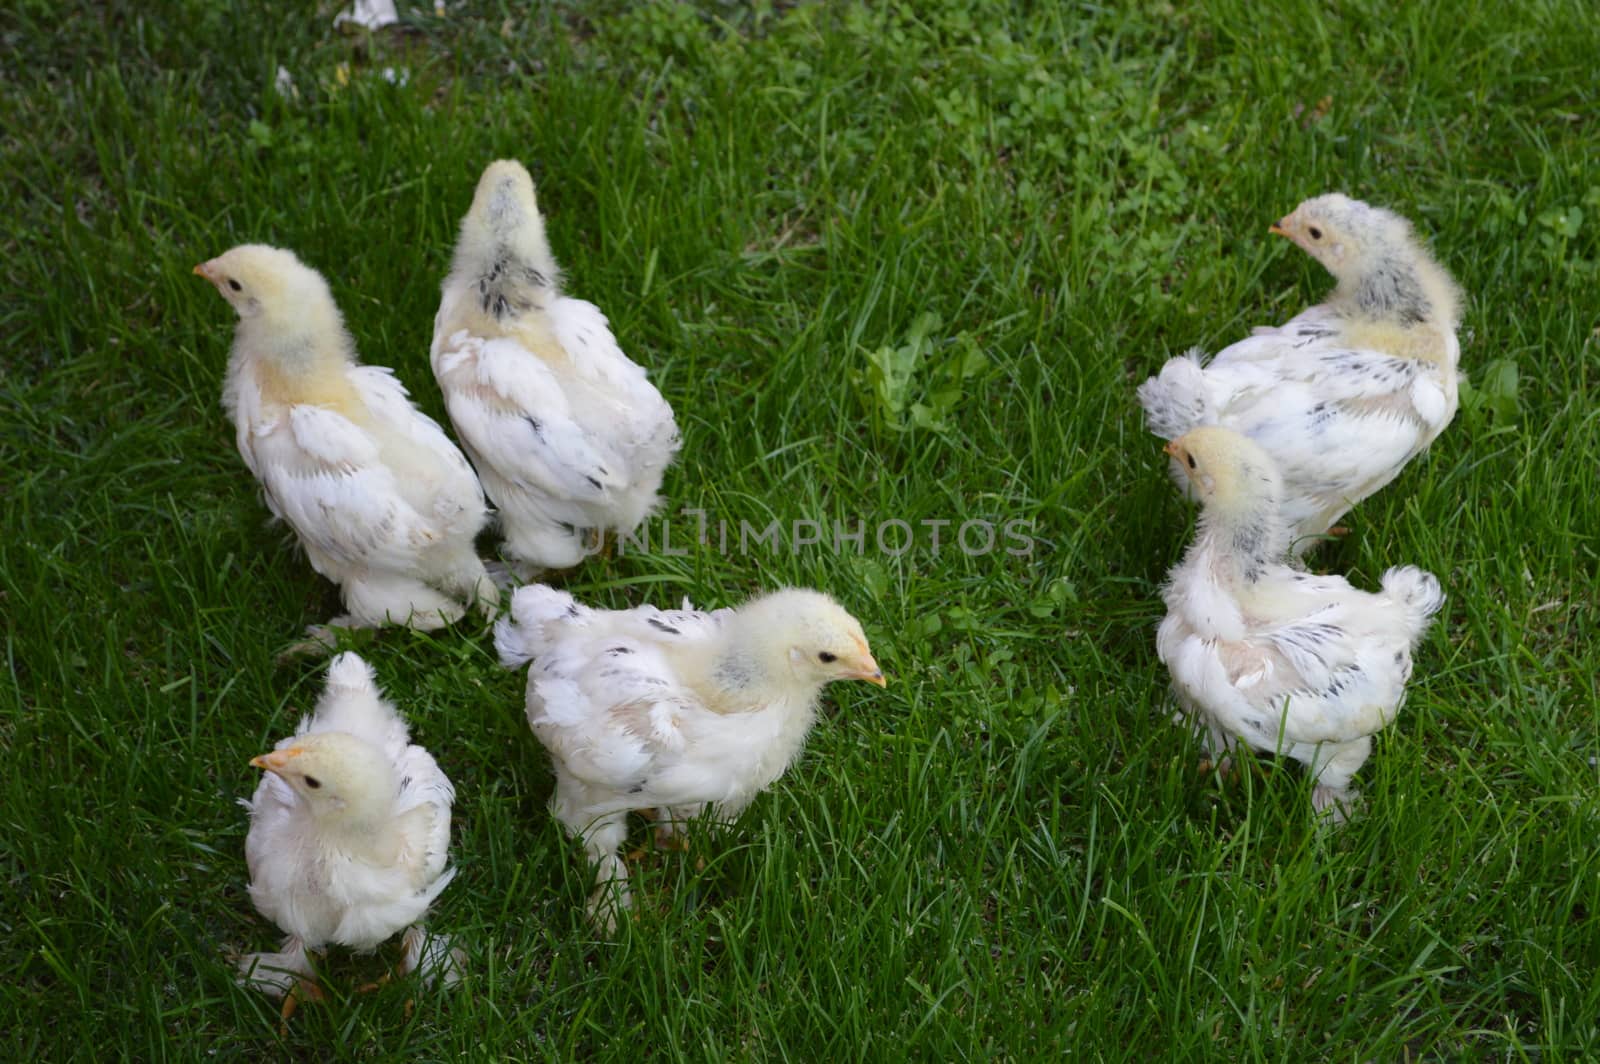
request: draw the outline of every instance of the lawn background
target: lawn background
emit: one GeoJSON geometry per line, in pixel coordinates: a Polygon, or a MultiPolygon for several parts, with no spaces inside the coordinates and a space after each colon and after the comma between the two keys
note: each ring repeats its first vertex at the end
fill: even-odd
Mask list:
{"type": "Polygon", "coordinates": [[[18,2],[0,14],[4,172],[0,596],[9,680],[0,709],[0,1052],[12,1059],[371,1058],[998,1059],[1581,1060],[1600,1052],[1600,832],[1596,796],[1600,338],[1600,15],[1583,0],[1539,2],[740,5],[408,5],[402,31],[335,33],[331,6],[18,2]],[[264,510],[219,405],[233,314],[190,268],[238,242],[284,244],[326,273],[366,360],[393,366],[427,412],[444,414],[426,360],[438,285],[479,169],[499,155],[528,163],[572,294],[595,301],[677,410],[686,443],[665,484],[674,543],[693,539],[692,506],[731,521],[1030,520],[1039,540],[1030,558],[913,550],[638,553],[571,572],[565,586],[594,602],[724,605],[783,582],[828,588],[862,619],[891,685],[833,689],[803,760],[723,838],[639,862],[639,920],[609,946],[584,928],[582,858],[544,811],[551,774],[521,715],[521,677],[497,669],[485,626],[352,639],[458,786],[454,881],[432,917],[472,954],[460,992],[345,996],[373,962],[346,961],[334,1004],[299,1014],[280,1044],[274,1002],[234,986],[226,955],[276,940],[243,892],[247,760],[288,731],[320,690],[320,662],[277,666],[274,654],[338,604],[264,510]],[[1467,293],[1461,342],[1470,402],[1430,453],[1348,518],[1354,533],[1313,560],[1370,588],[1389,564],[1416,563],[1440,575],[1451,601],[1421,648],[1407,709],[1361,775],[1367,813],[1335,835],[1313,830],[1305,774],[1267,761],[1220,789],[1169,712],[1153,641],[1158,585],[1191,529],[1131,392],[1166,356],[1284,319],[1328,289],[1325,273],[1265,228],[1302,198],[1337,188],[1412,217],[1467,293]]]}

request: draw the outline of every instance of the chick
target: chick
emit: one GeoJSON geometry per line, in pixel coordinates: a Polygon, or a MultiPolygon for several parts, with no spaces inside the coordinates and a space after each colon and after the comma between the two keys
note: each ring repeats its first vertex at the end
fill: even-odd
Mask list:
{"type": "MultiPolygon", "coordinates": [[[[324,278],[288,251],[261,245],[242,245],[196,267],[194,272],[210,281],[239,314],[224,393],[224,405],[236,428],[237,446],[248,468],[262,484],[269,510],[292,527],[315,570],[340,586],[347,613],[329,622],[336,627],[373,627],[395,622],[429,630],[458,619],[470,601],[492,617],[500,595],[475,551],[474,537],[487,521],[486,502],[471,466],[437,424],[412,405],[405,390],[387,368],[361,365],[324,278]]],[[[326,640],[327,630],[313,627],[326,640]]]]}
{"type": "Polygon", "coordinates": [[[640,368],[623,354],[598,307],[563,295],[529,172],[516,161],[497,161],[484,170],[462,228],[435,322],[431,362],[453,424],[499,512],[506,557],[524,580],[539,570],[572,567],[597,548],[607,532],[632,533],[659,503],[658,487],[680,443],[672,410],[640,368]]]}
{"type": "MultiPolygon", "coordinates": [[[[1314,256],[1338,281],[1328,300],[1301,313],[1281,327],[1265,327],[1220,352],[1204,368],[1199,350],[1171,360],[1137,390],[1151,431],[1169,441],[1199,425],[1222,425],[1250,436],[1273,456],[1284,478],[1283,513],[1292,552],[1298,557],[1325,535],[1348,509],[1386,485],[1448,426],[1457,408],[1458,292],[1454,282],[1418,241],[1405,218],[1335,193],[1308,200],[1271,228],[1314,256]]],[[[1183,474],[1174,466],[1173,477],[1183,486],[1183,474]]]]}
{"type": "Polygon", "coordinates": [[[566,593],[536,584],[519,589],[495,631],[501,662],[514,669],[530,661],[525,711],[534,733],[552,755],[557,783],[550,810],[569,832],[581,837],[598,873],[588,915],[607,934],[614,930],[618,911],[631,905],[622,855],[628,811],[649,808],[668,834],[709,806],[720,819],[730,819],[782,775],[799,752],[814,721],[821,688],[834,680],[863,680],[883,687],[886,682],[858,622],[828,596],[812,590],[785,589],[751,600],[738,609],[661,611],[647,605],[623,612],[584,608],[566,593]]]}
{"type": "Polygon", "coordinates": [[[1412,652],[1445,599],[1435,576],[1411,566],[1392,568],[1383,575],[1380,594],[1356,590],[1343,577],[1310,575],[1280,561],[1288,545],[1281,474],[1262,446],[1225,427],[1201,427],[1180,437],[1165,448],[1188,477],[1203,507],[1196,538],[1162,591],[1168,611],[1158,631],[1158,653],[1170,672],[1179,704],[1195,725],[1207,731],[1210,753],[1220,757],[1241,741],[1258,750],[1283,753],[1307,765],[1315,779],[1313,806],[1338,821],[1355,800],[1349,781],[1371,753],[1371,736],[1395,720],[1412,667],[1412,652]]]}
{"type": "Polygon", "coordinates": [[[454,787],[424,748],[410,744],[407,725],[377,688],[371,667],[353,652],[332,659],[325,689],[313,713],[301,720],[294,735],[249,763],[266,771],[251,801],[240,800],[252,819],[246,842],[250,897],[259,911],[288,935],[280,952],[249,954],[239,962],[243,982],[285,997],[284,1014],[292,1013],[297,996],[320,997],[308,953],[335,944],[367,952],[403,930],[402,972],[418,969],[451,985],[458,980],[462,956],[442,939],[426,936],[418,922],[456,873],[446,867],[454,787]]]}

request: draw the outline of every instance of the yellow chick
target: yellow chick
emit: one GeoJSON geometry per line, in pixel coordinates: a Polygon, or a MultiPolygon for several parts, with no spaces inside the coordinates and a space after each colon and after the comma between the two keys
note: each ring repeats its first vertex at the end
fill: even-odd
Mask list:
{"type": "Polygon", "coordinates": [[[1202,508],[1197,536],[1162,591],[1168,611],[1157,633],[1158,656],[1167,665],[1183,715],[1206,734],[1211,754],[1221,757],[1240,741],[1260,751],[1284,754],[1308,766],[1315,779],[1313,808],[1341,820],[1356,798],[1349,782],[1371,752],[1371,736],[1395,720],[1412,670],[1412,652],[1445,600],[1436,577],[1413,566],[1393,568],[1383,574],[1381,593],[1361,592],[1340,576],[1316,576],[1292,567],[1284,559],[1290,533],[1282,511],[1283,479],[1268,452],[1247,437],[1222,427],[1199,427],[1180,437],[1165,449],[1187,476],[1202,508]]]}
{"type": "Polygon", "coordinates": [[[428,751],[410,742],[406,722],[382,696],[370,666],[354,653],[343,653],[330,662],[326,687],[313,713],[302,719],[294,735],[249,763],[266,772],[252,799],[242,802],[252,819],[245,846],[250,875],[249,893],[257,909],[288,935],[279,952],[250,954],[239,961],[242,982],[284,997],[285,1020],[299,997],[321,997],[308,953],[336,944],[367,952],[403,931],[402,971],[418,969],[451,985],[458,980],[462,955],[442,938],[427,936],[418,922],[456,873],[447,866],[453,787],[428,751]]]}
{"type": "Polygon", "coordinates": [[[607,934],[613,932],[619,910],[631,906],[622,848],[628,811],[651,808],[665,836],[709,806],[719,819],[730,819],[783,774],[799,752],[814,721],[821,689],[835,680],[862,680],[881,686],[886,682],[858,622],[828,596],[812,590],[785,589],[752,600],[737,609],[662,611],[650,606],[615,611],[584,608],[565,592],[534,584],[514,593],[509,614],[496,625],[496,644],[503,664],[514,669],[530,662],[525,711],[535,735],[552,755],[557,783],[550,810],[571,834],[581,837],[597,872],[597,887],[589,903],[590,919],[607,934]]]}
{"type": "Polygon", "coordinates": [[[539,570],[571,567],[598,548],[607,532],[630,533],[659,505],[659,486],[680,442],[672,410],[640,368],[619,347],[602,312],[594,304],[564,296],[529,173],[516,161],[497,161],[485,169],[462,227],[435,323],[431,362],[454,426],[498,511],[506,557],[524,580],[539,570]]]}
{"type": "MultiPolygon", "coordinates": [[[[398,623],[428,630],[456,620],[472,601],[492,617],[500,595],[476,553],[473,539],[487,521],[486,502],[470,465],[437,424],[415,407],[389,368],[361,365],[325,279],[288,251],[262,245],[242,245],[196,267],[194,272],[212,283],[239,315],[224,392],[224,404],[235,427],[239,453],[263,487],[268,508],[294,530],[314,569],[340,587],[347,613],[330,621],[333,627],[370,627],[398,623]]],[[[331,642],[328,629],[313,625],[312,635],[331,642]]]]}
{"type": "MultiPolygon", "coordinates": [[[[1388,483],[1447,427],[1457,410],[1459,294],[1454,282],[1421,245],[1405,218],[1336,193],[1310,199],[1270,228],[1314,256],[1338,281],[1330,297],[1279,327],[1262,327],[1203,364],[1199,350],[1171,360],[1137,390],[1151,431],[1169,441],[1200,425],[1222,425],[1251,437],[1273,456],[1283,477],[1283,515],[1296,557],[1320,540],[1350,508],[1388,483]]],[[[1186,480],[1176,465],[1172,473],[1182,487],[1186,480]]]]}

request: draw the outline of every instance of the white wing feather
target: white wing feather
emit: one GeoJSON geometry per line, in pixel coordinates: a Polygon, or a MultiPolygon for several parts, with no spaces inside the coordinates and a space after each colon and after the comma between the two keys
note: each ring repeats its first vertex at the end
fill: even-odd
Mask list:
{"type": "Polygon", "coordinates": [[[1219,621],[1216,600],[1232,597],[1227,590],[1205,576],[1207,562],[1199,552],[1177,568],[1165,592],[1169,611],[1158,632],[1158,650],[1181,694],[1223,731],[1269,752],[1284,744],[1344,743],[1375,733],[1393,720],[1411,672],[1411,651],[1443,596],[1423,610],[1412,608],[1387,590],[1376,595],[1355,589],[1340,577],[1315,577],[1274,565],[1261,577],[1262,590],[1219,621]]]}
{"type": "Polygon", "coordinates": [[[520,335],[545,335],[551,350],[532,350],[512,335],[477,336],[459,323],[472,321],[469,298],[459,283],[447,285],[435,327],[432,361],[451,419],[499,508],[512,548],[545,565],[568,566],[575,556],[559,529],[617,529],[630,533],[659,502],[658,486],[680,443],[671,409],[640,367],[626,357],[597,306],[551,293],[550,304],[528,318],[520,335]],[[541,547],[541,535],[554,538],[541,547]]]}
{"type": "Polygon", "coordinates": [[[449,376],[441,377],[452,422],[479,460],[488,463],[503,480],[517,488],[599,502],[625,482],[618,474],[624,461],[598,436],[577,423],[561,381],[550,367],[516,341],[508,338],[485,340],[461,332],[448,339],[449,376]]]}
{"type": "Polygon", "coordinates": [[[340,413],[317,406],[295,405],[279,417],[254,423],[241,450],[265,489],[267,501],[274,514],[289,523],[312,554],[340,566],[364,565],[385,569],[406,567],[434,536],[420,516],[402,497],[392,472],[381,462],[377,446],[367,433],[340,413]]]}
{"type": "Polygon", "coordinates": [[[1195,352],[1172,361],[1138,390],[1152,430],[1170,440],[1199,425],[1218,424],[1250,436],[1274,457],[1284,478],[1283,516],[1294,527],[1294,540],[1321,534],[1352,505],[1386,485],[1446,427],[1456,411],[1454,383],[1432,364],[1351,346],[1341,341],[1330,311],[1318,305],[1279,327],[1265,327],[1218,353],[1203,369],[1195,352]]]}

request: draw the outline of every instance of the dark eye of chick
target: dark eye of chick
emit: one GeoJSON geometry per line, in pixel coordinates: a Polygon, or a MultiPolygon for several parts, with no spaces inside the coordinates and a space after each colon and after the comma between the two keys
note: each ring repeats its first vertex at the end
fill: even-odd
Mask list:
{"type": "Polygon", "coordinates": [[[1197,464],[1192,454],[1186,454],[1185,457],[1188,465],[1191,470],[1197,468],[1197,464]]]}
{"type": "Polygon", "coordinates": [[[1320,240],[1323,235],[1322,231],[1319,227],[1311,226],[1308,230],[1310,237],[1314,240],[1320,240]]]}
{"type": "Polygon", "coordinates": [[[818,660],[824,663],[831,663],[837,660],[836,655],[830,652],[824,651],[818,653],[818,660]]]}
{"type": "Polygon", "coordinates": [[[231,289],[237,292],[242,290],[242,285],[236,280],[228,277],[227,282],[231,289]]]}
{"type": "Polygon", "coordinates": [[[303,778],[307,786],[312,789],[319,789],[322,785],[320,781],[316,778],[308,775],[303,778]]]}

